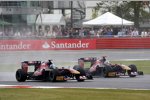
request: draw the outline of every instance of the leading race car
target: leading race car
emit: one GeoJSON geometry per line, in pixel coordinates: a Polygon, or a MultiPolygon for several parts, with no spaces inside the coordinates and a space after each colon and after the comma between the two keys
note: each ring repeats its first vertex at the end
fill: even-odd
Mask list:
{"type": "Polygon", "coordinates": [[[56,81],[66,81],[70,79],[76,79],[78,81],[83,81],[87,78],[86,77],[84,70],[81,68],[77,67],[73,69],[74,68],[63,68],[65,67],[60,68],[56,67],[53,63],[52,60],[49,60],[44,62],[38,61],[25,61],[21,63],[21,68],[16,71],[16,80],[19,82],[23,82],[27,80],[39,80],[55,82],[56,81]],[[34,71],[29,71],[29,70],[32,66],[34,69],[34,71]]]}
{"type": "Polygon", "coordinates": [[[79,58],[78,61],[79,66],[85,69],[86,71],[86,73],[92,73],[92,75],[97,75],[105,77],[113,77],[126,76],[128,75],[130,77],[136,77],[138,75],[143,75],[143,72],[142,71],[138,71],[136,65],[132,64],[129,65],[129,66],[121,64],[113,64],[109,62],[106,60],[106,56],[104,56],[101,58],[91,57],[79,58]]]}

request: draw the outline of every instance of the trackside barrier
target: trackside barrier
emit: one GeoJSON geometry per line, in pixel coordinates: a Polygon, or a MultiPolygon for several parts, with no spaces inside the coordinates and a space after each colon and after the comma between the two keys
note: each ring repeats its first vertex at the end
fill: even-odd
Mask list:
{"type": "Polygon", "coordinates": [[[98,38],[96,41],[96,49],[149,49],[150,47],[150,37],[145,38],[137,37],[133,38],[135,37],[130,38],[132,37],[127,37],[129,38],[125,37],[127,38],[98,38]]]}
{"type": "Polygon", "coordinates": [[[144,38],[137,37],[135,38],[129,38],[125,37],[127,38],[101,38],[79,39],[45,39],[25,40],[0,40],[0,51],[20,51],[37,50],[87,50],[104,49],[150,49],[150,37],[144,38]]]}
{"type": "Polygon", "coordinates": [[[87,50],[96,49],[96,39],[43,39],[39,40],[41,39],[37,39],[35,40],[0,40],[0,51],[20,51],[37,50],[87,50]]]}

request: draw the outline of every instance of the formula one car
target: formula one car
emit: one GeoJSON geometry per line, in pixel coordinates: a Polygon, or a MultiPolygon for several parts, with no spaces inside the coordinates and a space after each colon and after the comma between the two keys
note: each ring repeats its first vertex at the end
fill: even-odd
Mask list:
{"type": "Polygon", "coordinates": [[[143,75],[143,72],[142,71],[138,71],[136,65],[132,64],[128,66],[127,65],[119,64],[113,64],[109,62],[106,60],[106,56],[101,57],[103,58],[89,57],[87,57],[78,59],[78,63],[80,67],[84,68],[86,71],[86,73],[92,73],[93,77],[95,75],[99,75],[105,77],[116,77],[129,75],[127,76],[131,77],[136,77],[138,75],[143,75]]]}
{"type": "Polygon", "coordinates": [[[65,67],[60,68],[56,67],[53,63],[52,60],[49,60],[44,62],[38,61],[25,61],[21,63],[21,69],[18,69],[16,72],[16,80],[19,82],[23,82],[27,80],[39,80],[55,82],[56,81],[66,81],[70,79],[76,79],[78,81],[84,81],[86,78],[85,73],[83,69],[78,67],[76,69],[70,68],[63,68],[65,67]],[[34,69],[33,71],[29,71],[29,70],[32,66],[34,69]]]}

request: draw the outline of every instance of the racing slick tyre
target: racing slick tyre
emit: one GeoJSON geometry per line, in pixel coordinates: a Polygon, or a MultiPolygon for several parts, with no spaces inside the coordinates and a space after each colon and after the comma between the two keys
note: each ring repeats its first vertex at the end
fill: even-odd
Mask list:
{"type": "Polygon", "coordinates": [[[87,79],[93,79],[93,77],[91,73],[87,73],[86,75],[87,79]]]}
{"type": "Polygon", "coordinates": [[[49,81],[54,82],[56,81],[56,78],[58,71],[57,69],[53,69],[53,70],[49,72],[49,81]]]}
{"type": "Polygon", "coordinates": [[[142,71],[138,71],[138,75],[144,75],[144,72],[142,71]]]}
{"type": "Polygon", "coordinates": [[[132,69],[127,71],[127,72],[130,77],[136,77],[136,74],[132,74],[132,72],[135,73],[137,73],[137,69],[136,65],[132,64],[127,67],[131,68],[132,69]]]}
{"type": "Polygon", "coordinates": [[[48,77],[47,79],[46,75],[47,74],[44,68],[42,71],[42,79],[44,82],[48,81],[48,77]]]}
{"type": "Polygon", "coordinates": [[[107,66],[103,67],[103,77],[106,77],[104,78],[109,77],[108,74],[108,73],[112,71],[112,70],[111,66],[107,66]]]}
{"type": "Polygon", "coordinates": [[[76,65],[72,68],[80,72],[80,74],[75,74],[75,77],[78,82],[82,82],[86,79],[82,79],[79,77],[86,76],[85,70],[81,67],[78,65],[76,65]]]}
{"type": "Polygon", "coordinates": [[[27,78],[27,74],[23,71],[25,70],[19,69],[16,71],[16,80],[19,82],[25,82],[27,78]]]}

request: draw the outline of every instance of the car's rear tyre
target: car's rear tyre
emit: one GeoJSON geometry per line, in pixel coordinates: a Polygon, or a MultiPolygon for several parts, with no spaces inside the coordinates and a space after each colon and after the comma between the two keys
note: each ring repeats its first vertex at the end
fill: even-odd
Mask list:
{"type": "Polygon", "coordinates": [[[76,65],[72,68],[80,72],[80,74],[76,74],[75,77],[78,82],[82,82],[86,79],[81,79],[80,76],[83,77],[81,76],[86,76],[86,73],[84,69],[78,65],[76,65]]]}
{"type": "Polygon", "coordinates": [[[78,74],[76,75],[75,76],[76,80],[79,82],[84,82],[85,79],[80,79],[80,75],[78,74]]]}
{"type": "Polygon", "coordinates": [[[16,80],[19,82],[25,82],[27,78],[27,73],[23,72],[25,71],[21,69],[18,69],[16,72],[16,80]]]}
{"type": "Polygon", "coordinates": [[[85,70],[81,67],[78,65],[76,65],[72,68],[80,72],[80,75],[84,75],[85,77],[86,73],[85,70]]]}
{"type": "Polygon", "coordinates": [[[127,71],[127,72],[130,77],[136,77],[136,75],[135,74],[131,74],[132,72],[137,73],[137,69],[136,65],[132,64],[127,67],[131,68],[132,69],[127,71]]]}
{"type": "Polygon", "coordinates": [[[93,77],[91,73],[87,73],[86,75],[87,79],[93,79],[93,77]]]}
{"type": "Polygon", "coordinates": [[[49,81],[54,82],[56,81],[56,77],[58,74],[57,75],[58,71],[57,69],[53,69],[53,70],[49,72],[49,81]]]}
{"type": "Polygon", "coordinates": [[[106,77],[104,78],[108,77],[108,73],[111,72],[112,72],[112,70],[111,66],[104,66],[102,70],[103,70],[103,77],[106,77]]]}
{"type": "Polygon", "coordinates": [[[144,75],[144,72],[142,71],[138,71],[138,75],[144,75]]]}
{"type": "Polygon", "coordinates": [[[46,75],[47,74],[44,68],[42,71],[42,80],[45,82],[49,80],[47,78],[46,75]]]}

